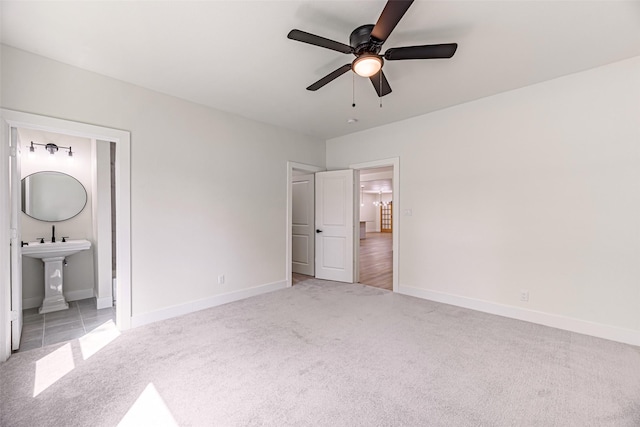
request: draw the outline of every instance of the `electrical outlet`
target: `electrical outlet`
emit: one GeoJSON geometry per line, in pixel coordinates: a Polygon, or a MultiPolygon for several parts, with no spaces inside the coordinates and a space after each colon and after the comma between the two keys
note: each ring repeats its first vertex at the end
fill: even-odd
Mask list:
{"type": "Polygon", "coordinates": [[[521,290],[520,293],[520,301],[527,302],[529,301],[529,291],[527,290],[521,290]]]}
{"type": "Polygon", "coordinates": [[[219,275],[218,278],[218,284],[221,285],[225,283],[225,276],[223,275],[219,275]]]}

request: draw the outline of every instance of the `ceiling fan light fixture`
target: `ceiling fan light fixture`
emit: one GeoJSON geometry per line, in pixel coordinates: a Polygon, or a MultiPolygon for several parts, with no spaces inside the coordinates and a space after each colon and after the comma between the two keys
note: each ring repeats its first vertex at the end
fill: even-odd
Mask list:
{"type": "Polygon", "coordinates": [[[374,75],[379,72],[383,65],[383,61],[381,57],[377,55],[371,54],[364,54],[355,59],[352,65],[353,71],[360,76],[365,77],[370,77],[374,75]]]}

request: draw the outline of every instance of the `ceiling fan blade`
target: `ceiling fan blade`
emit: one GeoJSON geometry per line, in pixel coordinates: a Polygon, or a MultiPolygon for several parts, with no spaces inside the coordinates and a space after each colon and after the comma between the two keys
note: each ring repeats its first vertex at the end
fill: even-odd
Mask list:
{"type": "Polygon", "coordinates": [[[447,44],[426,45],[406,47],[392,48],[388,49],[383,56],[387,60],[400,60],[421,59],[444,58],[451,58],[455,53],[457,49],[457,43],[451,43],[447,44]]]}
{"type": "Polygon", "coordinates": [[[308,87],[306,89],[310,91],[315,91],[327,84],[348,71],[351,70],[351,64],[346,64],[332,72],[319,80],[308,87]]]}
{"type": "Polygon", "coordinates": [[[392,91],[384,73],[381,69],[379,72],[374,75],[370,77],[370,79],[379,97],[385,96],[392,92],[392,91]]]}
{"type": "Polygon", "coordinates": [[[389,0],[385,6],[380,16],[371,33],[371,37],[382,43],[386,40],[413,2],[413,0],[389,0]]]}
{"type": "Polygon", "coordinates": [[[290,39],[317,46],[348,54],[353,52],[353,48],[345,44],[299,30],[295,29],[289,32],[287,36],[290,39]]]}

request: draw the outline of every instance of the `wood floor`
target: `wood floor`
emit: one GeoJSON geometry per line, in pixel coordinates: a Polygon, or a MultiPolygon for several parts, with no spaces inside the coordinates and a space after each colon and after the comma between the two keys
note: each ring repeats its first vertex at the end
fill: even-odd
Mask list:
{"type": "MultiPolygon", "coordinates": [[[[360,279],[359,283],[384,289],[392,290],[393,286],[392,269],[393,265],[392,260],[392,233],[366,233],[366,239],[360,239],[360,279]]],[[[292,273],[292,286],[300,282],[314,277],[296,273],[292,273]]]]}
{"type": "Polygon", "coordinates": [[[367,285],[385,289],[392,290],[393,286],[392,267],[393,267],[392,246],[392,233],[370,233],[368,232],[365,239],[360,239],[360,283],[367,285]]]}
{"type": "Polygon", "coordinates": [[[299,283],[306,280],[315,278],[313,277],[315,276],[310,276],[297,273],[293,272],[295,273],[292,273],[292,286],[294,286],[299,283]]]}

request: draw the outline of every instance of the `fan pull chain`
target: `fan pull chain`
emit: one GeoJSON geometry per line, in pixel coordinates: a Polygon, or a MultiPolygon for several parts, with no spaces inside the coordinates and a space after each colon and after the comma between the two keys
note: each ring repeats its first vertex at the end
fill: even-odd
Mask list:
{"type": "Polygon", "coordinates": [[[379,71],[380,81],[380,85],[379,102],[379,107],[382,108],[382,93],[383,89],[382,84],[382,70],[379,71]]]}
{"type": "Polygon", "coordinates": [[[352,106],[354,109],[356,105],[355,102],[355,73],[352,73],[352,106]]]}

